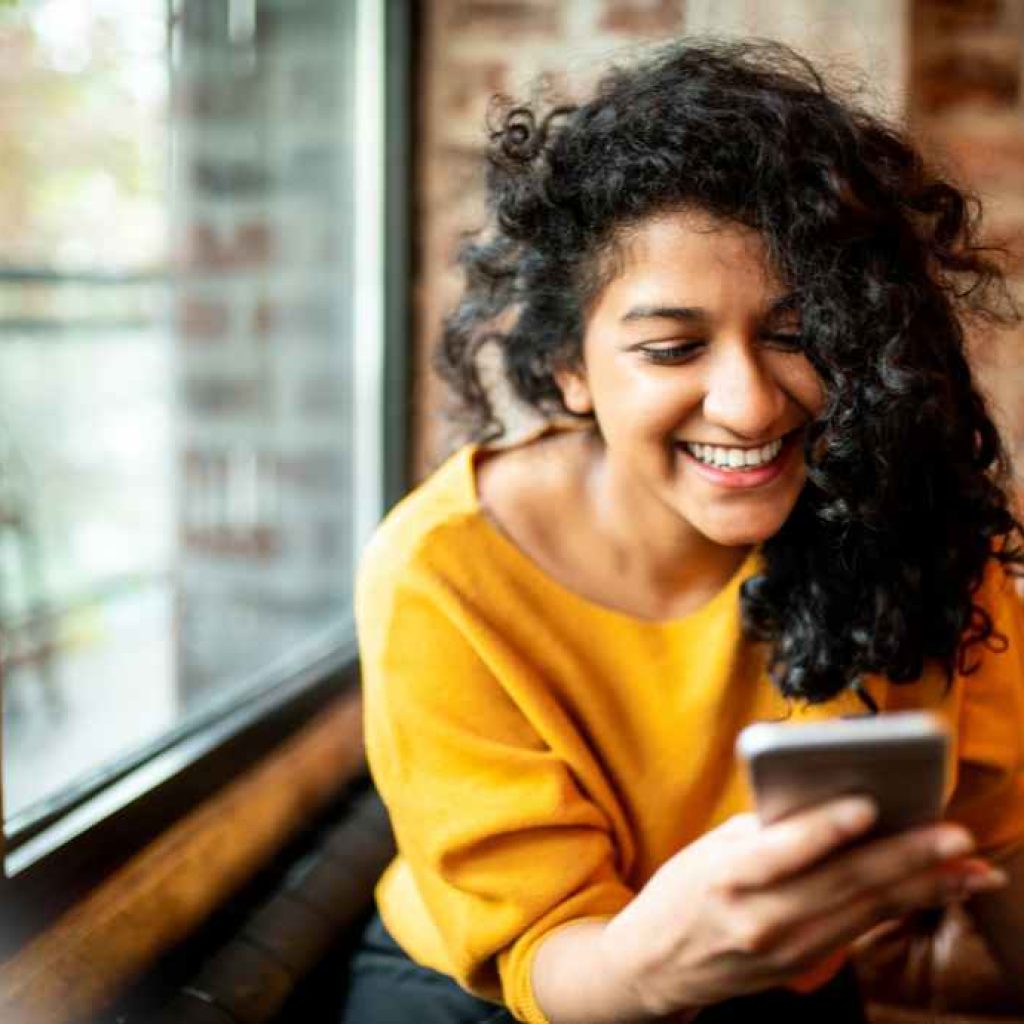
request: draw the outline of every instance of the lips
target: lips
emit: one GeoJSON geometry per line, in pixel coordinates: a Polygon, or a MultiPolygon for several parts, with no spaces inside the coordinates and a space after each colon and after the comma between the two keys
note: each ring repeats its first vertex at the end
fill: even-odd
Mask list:
{"type": "Polygon", "coordinates": [[[690,468],[703,479],[717,487],[731,490],[757,488],[770,484],[786,470],[794,457],[794,452],[799,452],[798,438],[801,433],[800,427],[782,436],[782,448],[772,461],[761,465],[725,468],[703,462],[688,450],[685,442],[675,442],[674,446],[690,468]]]}
{"type": "Polygon", "coordinates": [[[780,454],[784,443],[783,437],[764,445],[751,448],[712,445],[684,442],[686,451],[705,464],[732,471],[755,468],[769,464],[780,454]]]}

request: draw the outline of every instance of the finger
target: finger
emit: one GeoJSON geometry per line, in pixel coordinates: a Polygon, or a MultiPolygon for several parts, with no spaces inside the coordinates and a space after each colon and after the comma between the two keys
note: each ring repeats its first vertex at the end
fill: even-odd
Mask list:
{"type": "Polygon", "coordinates": [[[945,905],[981,891],[991,891],[1006,884],[1006,874],[992,868],[987,874],[982,875],[976,870],[961,874],[939,870],[924,873],[891,888],[870,893],[858,900],[792,930],[778,954],[797,971],[815,963],[839,949],[849,947],[855,940],[884,922],[898,919],[923,908],[945,905]]]}
{"type": "Polygon", "coordinates": [[[735,815],[693,841],[687,849],[691,855],[699,853],[703,856],[720,860],[723,854],[723,848],[733,850],[738,848],[743,849],[750,840],[757,835],[761,827],[755,814],[745,813],[735,815]]]}
{"type": "Polygon", "coordinates": [[[860,899],[871,893],[887,890],[930,871],[939,871],[946,863],[958,878],[966,870],[954,860],[965,857],[975,848],[971,836],[959,826],[944,825],[915,830],[879,840],[839,854],[812,868],[802,876],[785,881],[764,896],[769,905],[765,912],[775,919],[782,920],[821,915],[860,899]]]}
{"type": "Polygon", "coordinates": [[[761,828],[756,814],[748,812],[732,816],[715,830],[718,834],[734,838],[752,837],[759,832],[761,828]]]}
{"type": "Polygon", "coordinates": [[[750,838],[744,854],[732,862],[728,883],[738,890],[763,888],[804,871],[855,838],[865,833],[877,819],[877,807],[867,797],[855,796],[827,802],[816,807],[793,815],[777,823],[763,827],[750,838]]]}

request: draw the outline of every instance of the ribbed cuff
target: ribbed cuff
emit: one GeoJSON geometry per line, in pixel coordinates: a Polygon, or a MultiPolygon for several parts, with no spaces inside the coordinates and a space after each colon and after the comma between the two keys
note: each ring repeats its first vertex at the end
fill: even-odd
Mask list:
{"type": "Polygon", "coordinates": [[[614,914],[603,914],[571,919],[556,926],[535,941],[522,961],[522,965],[518,977],[514,979],[508,1003],[509,1010],[515,1018],[528,1024],[550,1024],[549,1019],[536,1001],[532,984],[532,974],[534,958],[542,943],[553,937],[561,931],[591,921],[609,921],[614,914]]]}

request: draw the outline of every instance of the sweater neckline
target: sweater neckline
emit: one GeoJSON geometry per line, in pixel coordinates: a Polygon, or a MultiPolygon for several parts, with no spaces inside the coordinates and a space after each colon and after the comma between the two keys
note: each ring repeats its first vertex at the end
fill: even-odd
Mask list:
{"type": "MultiPolygon", "coordinates": [[[[476,457],[487,447],[478,443],[470,443],[461,450],[459,461],[460,474],[463,479],[462,492],[469,510],[488,540],[501,556],[563,602],[575,605],[578,610],[604,619],[608,622],[653,631],[674,631],[714,617],[723,605],[736,603],[740,586],[759,569],[761,562],[761,546],[755,546],[728,580],[701,605],[682,616],[664,619],[649,619],[633,615],[585,596],[551,575],[485,514],[480,498],[477,483],[476,457]]],[[[529,434],[521,441],[525,444],[551,429],[550,427],[529,434]]]]}

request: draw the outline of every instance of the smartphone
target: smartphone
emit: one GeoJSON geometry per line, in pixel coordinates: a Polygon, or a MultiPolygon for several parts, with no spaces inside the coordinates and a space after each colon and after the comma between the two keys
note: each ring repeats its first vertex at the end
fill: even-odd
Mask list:
{"type": "Polygon", "coordinates": [[[759,723],[746,727],[737,738],[736,751],[745,764],[760,821],[768,824],[827,800],[850,794],[865,794],[874,800],[880,812],[871,836],[888,835],[940,819],[950,770],[951,740],[948,728],[937,716],[923,712],[902,712],[801,724],[759,723]]]}

